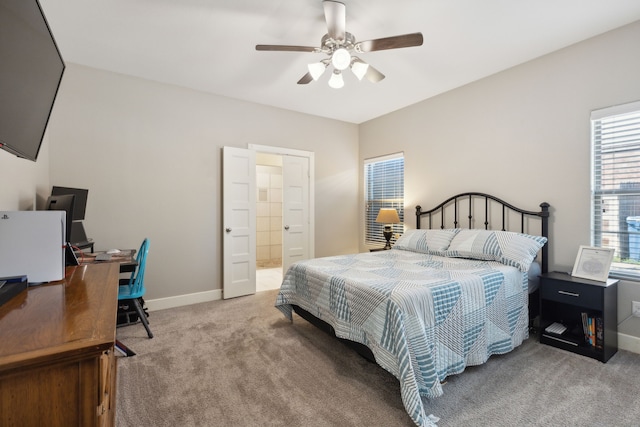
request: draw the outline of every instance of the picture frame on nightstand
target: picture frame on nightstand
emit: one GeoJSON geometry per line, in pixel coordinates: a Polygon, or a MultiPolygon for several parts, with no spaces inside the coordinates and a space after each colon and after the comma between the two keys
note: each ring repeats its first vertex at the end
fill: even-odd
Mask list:
{"type": "Polygon", "coordinates": [[[580,245],[571,275],[575,277],[587,279],[602,282],[606,282],[608,277],[614,254],[614,249],[595,247],[580,245]]]}

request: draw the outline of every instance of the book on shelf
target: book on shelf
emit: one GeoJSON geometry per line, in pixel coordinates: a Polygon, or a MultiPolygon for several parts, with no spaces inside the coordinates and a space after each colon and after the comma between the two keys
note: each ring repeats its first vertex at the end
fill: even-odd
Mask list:
{"type": "Polygon", "coordinates": [[[601,350],[604,336],[603,318],[591,315],[585,312],[581,312],[583,331],[585,339],[585,343],[595,348],[600,348],[601,350]]]}

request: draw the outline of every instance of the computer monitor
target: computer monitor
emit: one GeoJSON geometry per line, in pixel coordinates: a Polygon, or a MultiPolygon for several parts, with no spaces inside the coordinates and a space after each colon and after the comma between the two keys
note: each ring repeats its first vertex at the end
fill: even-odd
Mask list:
{"type": "Polygon", "coordinates": [[[73,210],[73,216],[72,220],[75,221],[84,220],[88,195],[88,189],[71,188],[67,187],[53,186],[51,193],[52,196],[65,195],[75,195],[75,202],[73,210]]]}
{"type": "Polygon", "coordinates": [[[66,211],[66,227],[65,236],[66,242],[71,242],[71,233],[72,227],[71,227],[74,209],[75,196],[72,194],[67,194],[65,195],[53,195],[48,198],[46,206],[46,210],[55,211],[66,211]]]}
{"type": "Polygon", "coordinates": [[[82,221],[74,221],[70,224],[71,228],[71,238],[70,243],[74,245],[85,244],[88,240],[82,221]]]}

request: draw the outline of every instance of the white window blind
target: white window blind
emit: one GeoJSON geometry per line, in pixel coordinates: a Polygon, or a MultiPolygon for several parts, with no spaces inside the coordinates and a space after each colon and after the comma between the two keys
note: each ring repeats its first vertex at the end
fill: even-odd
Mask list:
{"type": "Polygon", "coordinates": [[[593,157],[592,168],[592,242],[593,246],[615,249],[614,259],[610,273],[615,276],[640,279],[640,102],[636,102],[591,112],[593,157]]]}
{"type": "Polygon", "coordinates": [[[403,152],[365,160],[364,164],[365,184],[365,243],[371,245],[383,245],[387,242],[383,235],[384,224],[374,222],[381,208],[395,208],[398,213],[401,223],[392,225],[393,235],[402,234],[404,228],[403,224],[404,220],[404,161],[403,152]]]}

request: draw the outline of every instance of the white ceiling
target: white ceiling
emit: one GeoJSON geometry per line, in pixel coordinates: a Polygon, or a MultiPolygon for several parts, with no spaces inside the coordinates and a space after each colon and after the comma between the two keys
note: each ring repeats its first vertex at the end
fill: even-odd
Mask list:
{"type": "Polygon", "coordinates": [[[346,0],[346,29],[360,41],[421,31],[425,37],[423,46],[359,54],[361,58],[387,76],[380,83],[360,82],[349,72],[345,72],[345,88],[333,89],[327,86],[328,72],[321,80],[305,85],[295,84],[307,71],[307,64],[323,58],[324,54],[296,52],[260,52],[255,50],[255,44],[278,44],[319,46],[321,37],[327,32],[320,0],[39,0],[65,61],[199,90],[234,98],[354,123],[361,123],[607,31],[640,19],[640,0],[346,0]]]}

